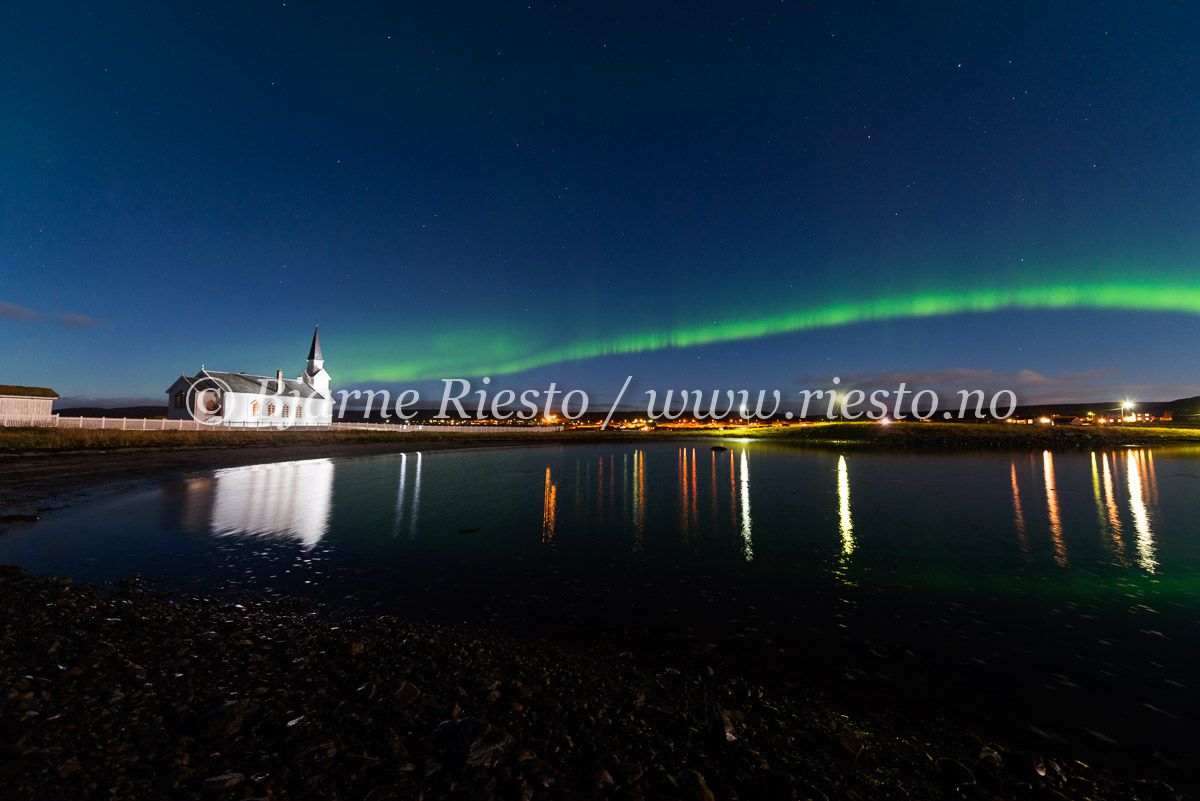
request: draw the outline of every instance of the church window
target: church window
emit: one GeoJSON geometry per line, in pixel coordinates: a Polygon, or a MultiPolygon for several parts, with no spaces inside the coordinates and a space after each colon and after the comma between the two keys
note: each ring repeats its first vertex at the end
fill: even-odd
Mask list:
{"type": "Polygon", "coordinates": [[[256,417],[260,415],[261,405],[259,401],[254,401],[251,405],[251,416],[256,417]]]}
{"type": "Polygon", "coordinates": [[[290,418],[290,409],[288,404],[284,404],[282,407],[282,418],[290,418]]]}
{"type": "Polygon", "coordinates": [[[267,407],[267,416],[271,417],[275,416],[276,408],[275,403],[269,403],[267,407]]]}

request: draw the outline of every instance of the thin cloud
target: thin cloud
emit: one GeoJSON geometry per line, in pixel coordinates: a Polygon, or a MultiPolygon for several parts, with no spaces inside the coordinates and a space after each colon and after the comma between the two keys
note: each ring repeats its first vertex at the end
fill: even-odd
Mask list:
{"type": "Polygon", "coordinates": [[[8,302],[0,301],[0,319],[22,322],[32,322],[37,320],[41,317],[37,312],[8,302]]]}
{"type": "Polygon", "coordinates": [[[99,319],[79,314],[65,313],[59,316],[59,323],[60,327],[75,329],[95,327],[103,325],[105,322],[99,319]]]}
{"type": "MultiPolygon", "coordinates": [[[[858,389],[868,393],[876,389],[896,390],[903,381],[908,391],[932,390],[942,398],[956,398],[959,391],[982,390],[990,395],[1003,390],[1014,392],[1021,404],[1094,402],[1122,398],[1130,393],[1126,382],[1120,379],[1121,371],[1110,369],[1044,374],[1029,369],[1010,372],[961,368],[951,368],[942,370],[839,374],[838,390],[858,389]]],[[[1136,393],[1144,400],[1155,398],[1166,400],[1197,394],[1198,386],[1185,384],[1139,386],[1136,393]]],[[[818,376],[802,376],[795,382],[804,388],[825,389],[832,387],[833,374],[818,376]]]]}

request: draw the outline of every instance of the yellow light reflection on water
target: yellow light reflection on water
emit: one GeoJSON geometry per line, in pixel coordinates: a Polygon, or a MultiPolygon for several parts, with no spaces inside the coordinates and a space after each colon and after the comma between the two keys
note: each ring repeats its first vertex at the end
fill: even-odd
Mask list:
{"type": "Polygon", "coordinates": [[[694,537],[698,523],[698,497],[696,458],[695,449],[693,448],[691,453],[690,472],[690,505],[689,512],[691,524],[691,531],[694,537]]]}
{"type": "Polygon", "coordinates": [[[1153,574],[1157,568],[1154,552],[1153,536],[1149,512],[1144,497],[1145,491],[1142,474],[1145,467],[1143,452],[1128,452],[1126,456],[1127,464],[1127,479],[1130,498],[1130,506],[1137,538],[1137,550],[1139,566],[1153,574]]]}
{"type": "Polygon", "coordinates": [[[1102,453],[1100,463],[1096,459],[1094,451],[1091,455],[1094,500],[1096,504],[1098,524],[1102,533],[1106,535],[1105,545],[1113,552],[1117,562],[1123,565],[1128,565],[1128,559],[1124,552],[1124,544],[1121,534],[1122,530],[1119,512],[1113,496],[1113,483],[1107,454],[1102,453]]]}
{"type": "Polygon", "coordinates": [[[1124,546],[1122,535],[1123,531],[1115,496],[1113,474],[1109,464],[1108,454],[1103,454],[1102,458],[1105,504],[1110,530],[1119,548],[1123,550],[1124,546]]]}
{"type": "Polygon", "coordinates": [[[551,467],[546,467],[544,482],[544,499],[542,543],[549,543],[553,541],[556,528],[556,497],[557,489],[552,477],[551,467]]]}
{"type": "Polygon", "coordinates": [[[840,531],[843,558],[849,557],[855,549],[855,542],[850,504],[850,492],[847,463],[844,456],[840,456],[838,466],[838,487],[840,531]]]}
{"type": "Polygon", "coordinates": [[[1054,550],[1054,561],[1061,566],[1066,566],[1068,562],[1055,481],[1052,452],[1045,450],[1043,456],[1044,478],[1051,537],[1054,550]]]}
{"type": "Polygon", "coordinates": [[[1011,484],[1014,509],[1014,521],[1021,550],[1027,557],[1029,553],[1029,544],[1026,532],[1026,526],[1020,494],[1015,461],[1011,465],[1011,484]]]}
{"type": "Polygon", "coordinates": [[[741,456],[741,498],[742,502],[741,515],[741,531],[743,542],[743,551],[746,561],[751,561],[753,557],[752,536],[752,525],[750,503],[750,477],[747,451],[743,448],[741,456]]]}
{"type": "Polygon", "coordinates": [[[644,454],[639,450],[634,452],[634,475],[633,479],[634,487],[633,512],[635,535],[634,549],[640,551],[644,545],[645,513],[645,477],[644,454]]]}
{"type": "Polygon", "coordinates": [[[687,448],[680,448],[678,464],[679,500],[679,524],[681,534],[685,537],[692,535],[691,504],[690,494],[691,490],[691,483],[689,475],[689,452],[687,448]]]}

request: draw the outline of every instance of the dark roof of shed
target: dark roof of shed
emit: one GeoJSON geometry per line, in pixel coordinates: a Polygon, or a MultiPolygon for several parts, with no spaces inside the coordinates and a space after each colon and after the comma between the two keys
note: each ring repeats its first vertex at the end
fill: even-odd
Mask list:
{"type": "Polygon", "coordinates": [[[59,395],[52,389],[41,387],[33,387],[13,385],[0,385],[0,396],[9,396],[32,397],[58,399],[59,395]]]}

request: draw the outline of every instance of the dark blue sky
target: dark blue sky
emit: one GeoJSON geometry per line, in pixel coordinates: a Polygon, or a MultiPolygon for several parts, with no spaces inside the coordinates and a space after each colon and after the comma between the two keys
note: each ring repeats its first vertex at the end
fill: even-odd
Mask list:
{"type": "Polygon", "coordinates": [[[1200,226],[1200,69],[1195,41],[1200,15],[1191,4],[1111,7],[1088,3],[894,6],[773,4],[659,7],[526,4],[355,8],[294,4],[17,5],[0,12],[0,383],[49,385],[68,397],[156,398],[182,369],[299,373],[317,319],[335,385],[438,387],[437,377],[504,374],[504,385],[565,384],[611,394],[629,373],[643,386],[786,387],[842,375],[867,383],[900,374],[933,383],[972,380],[1013,387],[1027,399],[1200,395],[1190,360],[1200,334],[1200,226]]]}

